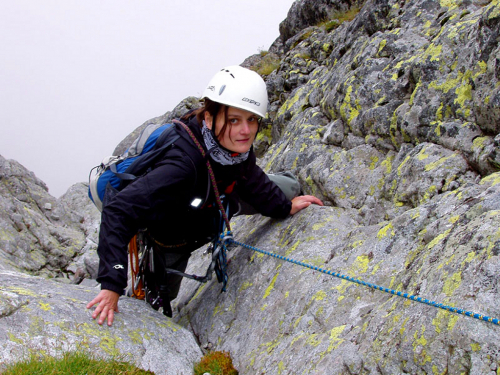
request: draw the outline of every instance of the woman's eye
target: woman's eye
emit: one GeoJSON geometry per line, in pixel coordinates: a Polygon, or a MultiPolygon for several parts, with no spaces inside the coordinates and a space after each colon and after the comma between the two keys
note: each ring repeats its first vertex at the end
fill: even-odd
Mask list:
{"type": "Polygon", "coordinates": [[[234,118],[232,119],[231,119],[228,121],[232,124],[236,124],[238,121],[238,119],[234,118]]]}
{"type": "Polygon", "coordinates": [[[250,122],[256,122],[257,120],[257,118],[255,117],[251,117],[247,120],[250,122]]]}

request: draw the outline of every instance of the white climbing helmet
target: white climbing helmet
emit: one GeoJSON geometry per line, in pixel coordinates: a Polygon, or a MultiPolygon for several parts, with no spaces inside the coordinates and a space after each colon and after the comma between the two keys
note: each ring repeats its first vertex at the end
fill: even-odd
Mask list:
{"type": "Polygon", "coordinates": [[[238,66],[229,66],[216,73],[210,81],[207,87],[203,92],[202,99],[207,98],[213,101],[230,106],[249,111],[261,117],[265,117],[267,111],[268,99],[266,84],[259,74],[251,70],[238,66]]]}

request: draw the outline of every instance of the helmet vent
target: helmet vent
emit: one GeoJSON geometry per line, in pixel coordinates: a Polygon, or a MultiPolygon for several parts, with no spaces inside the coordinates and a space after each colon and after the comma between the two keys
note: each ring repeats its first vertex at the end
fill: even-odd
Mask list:
{"type": "Polygon", "coordinates": [[[226,85],[222,85],[219,91],[219,95],[223,95],[222,94],[224,91],[226,87],[226,85]]]}

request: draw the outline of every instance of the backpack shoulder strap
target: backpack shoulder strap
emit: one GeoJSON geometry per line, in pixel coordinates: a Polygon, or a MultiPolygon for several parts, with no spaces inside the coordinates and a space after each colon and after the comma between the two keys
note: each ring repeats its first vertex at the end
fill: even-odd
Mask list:
{"type": "Polygon", "coordinates": [[[226,228],[230,233],[231,229],[228,217],[222,203],[213,171],[210,163],[203,148],[192,132],[187,125],[177,120],[173,120],[174,124],[180,124],[189,135],[195,144],[198,148],[201,154],[205,159],[208,171],[218,206],[221,213],[226,224],[226,228]]]}
{"type": "Polygon", "coordinates": [[[127,183],[137,179],[137,177],[143,174],[147,169],[153,165],[156,160],[160,158],[164,151],[177,141],[181,137],[175,130],[175,126],[170,126],[161,133],[156,141],[154,148],[148,152],[143,154],[139,157],[123,172],[118,172],[115,164],[110,165],[110,170],[119,178],[127,183]]]}

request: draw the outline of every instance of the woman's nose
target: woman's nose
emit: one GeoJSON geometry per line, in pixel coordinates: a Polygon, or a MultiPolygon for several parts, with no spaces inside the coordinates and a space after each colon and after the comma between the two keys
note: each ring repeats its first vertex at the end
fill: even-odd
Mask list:
{"type": "Polygon", "coordinates": [[[250,132],[250,125],[247,121],[243,121],[240,131],[243,134],[249,134],[250,132]]]}

